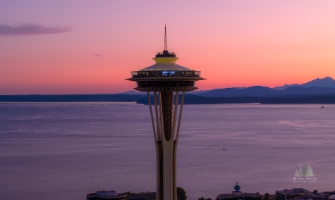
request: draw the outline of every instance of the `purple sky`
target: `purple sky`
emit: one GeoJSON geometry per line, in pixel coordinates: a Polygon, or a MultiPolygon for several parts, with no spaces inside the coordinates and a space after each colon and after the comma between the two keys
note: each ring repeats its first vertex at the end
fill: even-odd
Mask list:
{"type": "Polygon", "coordinates": [[[207,79],[197,85],[202,89],[255,85],[274,86],[285,84],[302,83],[318,77],[330,76],[335,78],[335,0],[317,1],[291,1],[287,0],[275,1],[220,1],[216,0],[206,1],[110,1],[36,1],[16,0],[16,1],[0,1],[0,94],[59,93],[113,93],[131,90],[135,84],[124,80],[130,76],[130,71],[140,69],[153,64],[152,57],[163,48],[163,28],[166,21],[168,29],[168,49],[176,53],[179,58],[178,63],[189,68],[200,70],[207,79]]]}

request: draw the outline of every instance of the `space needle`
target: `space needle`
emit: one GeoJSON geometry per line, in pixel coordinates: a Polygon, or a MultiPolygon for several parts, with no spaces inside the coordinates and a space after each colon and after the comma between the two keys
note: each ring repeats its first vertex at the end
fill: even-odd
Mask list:
{"type": "Polygon", "coordinates": [[[131,72],[132,77],[126,80],[134,81],[138,84],[135,90],[146,92],[148,97],[148,101],[151,118],[153,133],[156,150],[157,166],[156,200],[177,200],[176,183],[176,154],[183,107],[185,92],[198,89],[195,85],[195,81],[204,80],[204,78],[200,77],[200,71],[193,70],[176,64],[177,59],[176,54],[167,50],[167,39],[166,24],[164,30],[164,51],[157,53],[153,59],[156,63],[148,67],[135,71],[131,72]]]}

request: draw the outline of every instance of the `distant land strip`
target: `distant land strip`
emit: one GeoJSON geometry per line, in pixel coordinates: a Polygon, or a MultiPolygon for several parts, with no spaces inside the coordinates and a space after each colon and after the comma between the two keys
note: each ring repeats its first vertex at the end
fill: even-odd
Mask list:
{"type": "Polygon", "coordinates": [[[112,94],[85,94],[79,95],[75,94],[53,95],[37,95],[33,94],[35,95],[0,95],[0,102],[135,102],[142,98],[146,96],[147,95],[134,95],[112,94]]]}
{"type": "MultiPolygon", "coordinates": [[[[213,104],[244,103],[276,104],[335,104],[335,94],[312,95],[288,96],[281,96],[255,97],[251,96],[247,97],[210,97],[202,96],[191,94],[185,94],[185,104],[213,104]]],[[[135,102],[139,104],[148,104],[148,99],[146,95],[138,94],[133,95],[131,94],[94,94],[72,95],[67,95],[0,95],[0,102],[135,102]]],[[[152,100],[153,103],[153,97],[152,100]]]]}

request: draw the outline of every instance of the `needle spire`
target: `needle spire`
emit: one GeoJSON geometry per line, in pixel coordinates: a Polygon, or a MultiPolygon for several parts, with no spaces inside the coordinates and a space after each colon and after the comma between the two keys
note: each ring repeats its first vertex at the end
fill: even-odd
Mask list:
{"type": "Polygon", "coordinates": [[[164,41],[164,51],[167,51],[167,35],[166,26],[166,22],[165,24],[165,28],[164,26],[165,30],[164,41]]]}

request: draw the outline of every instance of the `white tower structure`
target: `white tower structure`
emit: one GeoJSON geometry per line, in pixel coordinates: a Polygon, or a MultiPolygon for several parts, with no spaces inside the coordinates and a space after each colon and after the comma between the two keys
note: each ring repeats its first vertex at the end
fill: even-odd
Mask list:
{"type": "Polygon", "coordinates": [[[200,77],[200,71],[196,71],[179,65],[175,63],[178,59],[175,54],[167,50],[167,42],[166,27],[165,25],[164,44],[164,48],[163,52],[157,54],[153,59],[156,63],[153,65],[140,70],[131,72],[132,77],[126,80],[134,81],[138,84],[135,89],[139,91],[147,92],[149,108],[151,117],[154,139],[156,148],[157,166],[157,179],[156,200],[177,200],[176,183],[176,154],[180,128],[185,92],[188,91],[196,90],[195,81],[204,80],[204,78],[200,77]]]}

